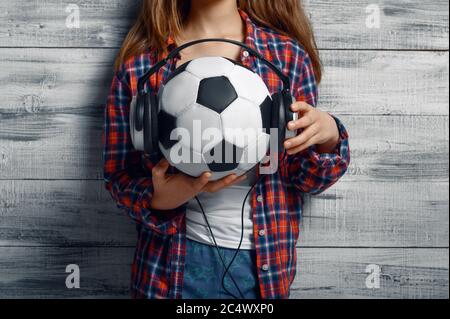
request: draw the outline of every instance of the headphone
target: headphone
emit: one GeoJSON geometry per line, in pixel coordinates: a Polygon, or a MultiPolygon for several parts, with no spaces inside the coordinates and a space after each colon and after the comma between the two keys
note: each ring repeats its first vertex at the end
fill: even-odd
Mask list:
{"type": "MultiPolygon", "coordinates": [[[[176,57],[181,51],[195,45],[207,42],[220,42],[233,44],[245,49],[252,55],[260,60],[278,76],[283,85],[282,91],[272,95],[272,103],[270,123],[272,128],[278,129],[278,150],[284,150],[284,141],[289,138],[296,136],[297,132],[288,130],[287,124],[298,119],[298,114],[291,111],[291,104],[295,101],[290,92],[290,79],[276,66],[271,62],[266,59],[258,52],[252,48],[240,42],[232,40],[211,38],[193,41],[180,46],[169,53],[167,57],[156,64],[138,80],[137,95],[133,99],[131,103],[130,118],[130,122],[132,142],[136,150],[143,151],[149,155],[154,155],[159,153],[159,128],[158,124],[159,104],[158,94],[154,92],[145,92],[144,87],[146,82],[172,59],[176,57]]],[[[174,71],[177,72],[178,68],[174,71]]]]}

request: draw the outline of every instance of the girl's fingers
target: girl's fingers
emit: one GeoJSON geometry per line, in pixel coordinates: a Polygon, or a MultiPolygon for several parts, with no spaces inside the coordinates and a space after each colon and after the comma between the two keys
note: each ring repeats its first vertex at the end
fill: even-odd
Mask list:
{"type": "Polygon", "coordinates": [[[314,108],[305,102],[296,102],[291,105],[291,110],[294,112],[305,113],[312,110],[314,108]]]}
{"type": "Polygon", "coordinates": [[[209,182],[210,179],[212,175],[210,172],[205,172],[198,178],[192,179],[192,184],[193,190],[197,193],[201,191],[209,182]]]}
{"type": "Polygon", "coordinates": [[[246,179],[246,175],[239,177],[238,176],[234,174],[229,176],[228,176],[218,181],[212,182],[211,182],[205,186],[204,191],[206,191],[204,192],[215,193],[225,188],[239,183],[246,179]]]}
{"type": "Polygon", "coordinates": [[[242,175],[244,176],[241,176],[234,181],[229,185],[228,186],[228,187],[233,186],[242,182],[246,180],[247,179],[247,175],[242,175]]]}
{"type": "Polygon", "coordinates": [[[292,155],[303,152],[312,146],[316,144],[317,144],[316,139],[316,137],[314,136],[305,143],[302,144],[287,151],[288,155],[292,155]]]}
{"type": "Polygon", "coordinates": [[[304,116],[299,119],[300,120],[290,122],[288,125],[288,129],[292,131],[293,131],[306,128],[310,126],[314,123],[314,118],[311,116],[304,116]]]}
{"type": "Polygon", "coordinates": [[[224,178],[218,181],[214,182],[210,182],[206,187],[207,192],[214,193],[215,193],[224,188],[227,187],[233,183],[238,178],[237,175],[231,175],[229,176],[224,178]]]}
{"type": "Polygon", "coordinates": [[[202,190],[204,191],[202,192],[207,192],[212,193],[216,192],[220,189],[225,187],[236,179],[237,179],[237,176],[233,174],[226,177],[217,181],[210,182],[205,185],[202,190]]]}
{"type": "Polygon", "coordinates": [[[310,126],[299,135],[286,141],[284,144],[286,150],[289,150],[297,147],[305,143],[318,133],[317,130],[316,126],[312,125],[313,126],[310,126]]]}

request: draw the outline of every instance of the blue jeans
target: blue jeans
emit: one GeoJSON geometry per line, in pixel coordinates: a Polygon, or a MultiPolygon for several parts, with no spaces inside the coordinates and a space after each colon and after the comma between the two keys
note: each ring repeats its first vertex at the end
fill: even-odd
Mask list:
{"type": "MultiPolygon", "coordinates": [[[[230,299],[234,298],[224,290],[222,284],[222,277],[225,269],[219,257],[217,250],[214,246],[207,245],[187,239],[183,289],[182,294],[182,299],[230,299]]],[[[235,296],[241,298],[240,294],[229,275],[231,273],[240,290],[246,299],[260,299],[259,286],[256,264],[256,254],[255,250],[241,250],[238,254],[225,279],[225,287],[235,296]]],[[[235,253],[236,250],[218,247],[227,267],[235,253]]]]}

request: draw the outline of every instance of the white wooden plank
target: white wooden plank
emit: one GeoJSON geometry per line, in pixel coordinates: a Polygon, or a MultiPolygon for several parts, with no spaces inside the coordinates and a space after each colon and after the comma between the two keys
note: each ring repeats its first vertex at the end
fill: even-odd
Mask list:
{"type": "Polygon", "coordinates": [[[15,299],[31,298],[36,299],[100,298],[130,298],[130,274],[133,252],[133,248],[63,248],[51,247],[43,248],[17,247],[11,248],[1,247],[0,256],[0,298],[15,299]],[[66,277],[70,274],[66,272],[66,266],[76,264],[80,270],[80,289],[67,289],[66,284],[66,277]]]}
{"type": "Polygon", "coordinates": [[[339,247],[354,246],[365,247],[448,247],[449,209],[448,183],[408,183],[392,181],[393,182],[341,182],[320,196],[314,197],[307,197],[299,242],[300,246],[335,246],[339,247]]]}
{"type": "MultiPolygon", "coordinates": [[[[448,247],[449,237],[449,215],[448,182],[357,182],[343,182],[339,183],[322,195],[315,197],[307,197],[299,242],[299,247],[448,247]]],[[[136,243],[136,233],[134,224],[125,212],[117,208],[109,193],[105,190],[102,181],[0,181],[0,246],[130,246],[136,243]]]]}
{"type": "Polygon", "coordinates": [[[449,75],[448,52],[440,52],[434,53],[422,52],[332,51],[321,51],[325,68],[324,79],[319,89],[319,107],[337,114],[357,114],[366,115],[370,114],[401,115],[448,115],[449,75]]]}
{"type": "Polygon", "coordinates": [[[99,111],[100,107],[106,102],[108,91],[112,81],[113,67],[115,50],[79,49],[0,49],[0,67],[3,71],[0,75],[1,92],[3,96],[0,108],[2,114],[32,114],[37,115],[58,113],[56,112],[80,113],[88,115],[99,111]]]}
{"type": "Polygon", "coordinates": [[[322,48],[339,48],[343,49],[354,48],[395,49],[449,49],[448,39],[449,21],[448,15],[449,3],[445,0],[422,1],[410,0],[395,1],[389,0],[352,0],[346,1],[309,0],[305,1],[318,37],[318,45],[322,48]],[[371,28],[371,24],[365,22],[374,15],[376,19],[379,11],[379,27],[371,28]]]}
{"type": "Polygon", "coordinates": [[[292,286],[291,297],[300,299],[317,298],[323,299],[330,298],[378,298],[401,299],[448,299],[448,268],[449,262],[448,249],[299,249],[298,277],[292,286]],[[368,265],[376,265],[381,266],[380,289],[367,289],[366,280],[370,274],[365,271],[368,265]]]}
{"type": "Polygon", "coordinates": [[[21,116],[2,116],[0,131],[0,173],[3,179],[58,179],[58,176],[67,179],[102,179],[102,122],[99,116],[94,117],[74,114],[59,114],[31,115],[21,116]]]}
{"type": "Polygon", "coordinates": [[[0,181],[0,245],[16,246],[25,245],[29,246],[50,245],[66,246],[64,245],[93,246],[134,245],[137,238],[135,225],[125,212],[117,208],[109,193],[104,189],[103,182],[97,181],[21,181],[0,181]]]}
{"type": "Polygon", "coordinates": [[[418,117],[392,116],[384,117],[342,116],[341,118],[347,127],[350,135],[350,144],[352,160],[347,178],[374,180],[390,180],[394,181],[405,180],[448,180],[449,158],[449,126],[448,117],[418,117]]]}
{"type": "MultiPolygon", "coordinates": [[[[323,48],[396,49],[448,49],[448,1],[444,0],[424,1],[414,0],[400,1],[380,0],[376,1],[368,0],[308,1],[304,2],[314,25],[319,46],[323,48]],[[372,13],[371,9],[375,4],[380,20],[379,28],[371,28],[366,23],[368,16],[372,13]]],[[[68,0],[41,0],[33,1],[21,0],[19,1],[1,1],[0,6],[0,46],[85,47],[119,47],[137,13],[139,0],[122,1],[118,0],[106,1],[85,1],[77,4],[80,12],[80,28],[70,28],[65,24],[70,12],[65,11],[72,2],[68,0]]]]}
{"type": "Polygon", "coordinates": [[[13,2],[5,1],[0,2],[1,23],[0,28],[0,46],[18,46],[83,47],[118,47],[131,26],[133,20],[137,15],[140,0],[122,1],[118,0],[110,1],[84,1],[79,3],[68,0],[38,0],[34,1],[21,0],[13,2]],[[80,24],[79,28],[70,27],[72,23],[66,24],[68,17],[76,11],[79,12],[80,24]]]}
{"type": "MultiPolygon", "coordinates": [[[[299,260],[296,281],[292,284],[291,298],[418,298],[448,298],[448,249],[306,249],[299,249],[299,260]],[[365,284],[368,274],[364,272],[369,264],[381,265],[380,289],[368,289],[365,284]]],[[[129,298],[130,268],[133,252],[132,248],[58,248],[52,247],[42,248],[8,248],[2,247],[0,253],[4,258],[0,259],[0,298],[129,298]],[[76,264],[80,267],[81,289],[67,289],[65,285],[66,274],[65,269],[68,264],[76,264]]]]}

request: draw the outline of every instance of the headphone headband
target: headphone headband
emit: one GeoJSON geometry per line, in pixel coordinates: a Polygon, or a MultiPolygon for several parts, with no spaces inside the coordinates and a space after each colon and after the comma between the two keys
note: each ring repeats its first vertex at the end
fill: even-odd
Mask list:
{"type": "Polygon", "coordinates": [[[209,42],[220,42],[233,44],[237,46],[241,47],[245,49],[252,55],[256,57],[260,60],[273,71],[274,71],[281,80],[283,84],[283,90],[289,93],[290,89],[290,80],[288,76],[284,75],[282,71],[276,66],[271,62],[266,59],[258,52],[252,48],[243,43],[234,40],[214,38],[208,39],[202,39],[194,41],[184,44],[169,53],[167,57],[156,64],[138,80],[138,95],[145,95],[144,88],[144,84],[148,81],[150,77],[158,71],[172,59],[176,57],[181,51],[189,47],[199,44],[209,42]]]}

